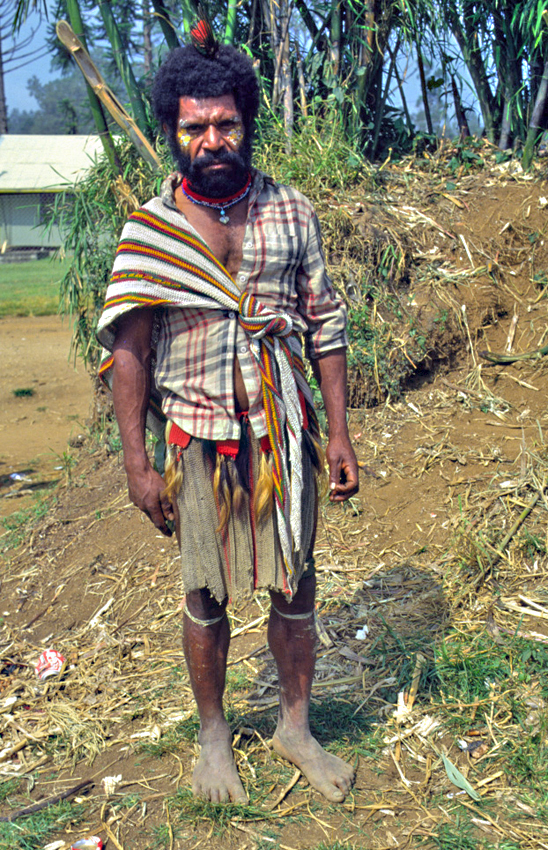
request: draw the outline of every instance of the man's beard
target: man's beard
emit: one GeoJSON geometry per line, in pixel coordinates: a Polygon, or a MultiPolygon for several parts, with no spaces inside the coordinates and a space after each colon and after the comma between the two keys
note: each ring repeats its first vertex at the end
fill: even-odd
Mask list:
{"type": "Polygon", "coordinates": [[[176,141],[170,139],[170,145],[179,170],[195,192],[209,198],[226,198],[238,192],[246,183],[251,167],[251,146],[244,140],[238,152],[222,149],[214,153],[207,151],[191,162],[190,156],[182,151],[176,141]],[[229,167],[208,171],[207,166],[214,164],[225,164],[229,167]]]}

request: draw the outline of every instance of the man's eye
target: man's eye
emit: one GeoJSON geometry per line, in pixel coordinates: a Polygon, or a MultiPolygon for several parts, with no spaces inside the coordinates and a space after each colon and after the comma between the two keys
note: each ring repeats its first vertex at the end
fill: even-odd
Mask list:
{"type": "Polygon", "coordinates": [[[239,122],[237,122],[230,120],[221,122],[218,126],[219,130],[223,133],[227,133],[235,129],[238,129],[240,126],[239,122]]]}
{"type": "Polygon", "coordinates": [[[185,132],[191,135],[196,135],[200,133],[203,129],[204,128],[200,125],[194,124],[193,125],[189,125],[182,128],[185,132]]]}

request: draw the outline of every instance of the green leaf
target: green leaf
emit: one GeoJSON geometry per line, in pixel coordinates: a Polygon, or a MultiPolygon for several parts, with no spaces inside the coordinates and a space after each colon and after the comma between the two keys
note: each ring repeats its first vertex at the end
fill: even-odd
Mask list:
{"type": "Polygon", "coordinates": [[[477,802],[481,801],[481,797],[464,776],[443,753],[441,755],[448,778],[454,785],[463,790],[475,801],[477,802]]]}

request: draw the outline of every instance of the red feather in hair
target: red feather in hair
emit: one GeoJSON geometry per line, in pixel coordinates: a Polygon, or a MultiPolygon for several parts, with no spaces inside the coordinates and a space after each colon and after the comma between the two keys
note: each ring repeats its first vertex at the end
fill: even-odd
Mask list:
{"type": "Polygon", "coordinates": [[[197,51],[207,58],[214,58],[218,50],[219,44],[215,36],[206,11],[202,3],[198,3],[197,8],[198,16],[190,30],[190,35],[193,45],[197,51]]]}

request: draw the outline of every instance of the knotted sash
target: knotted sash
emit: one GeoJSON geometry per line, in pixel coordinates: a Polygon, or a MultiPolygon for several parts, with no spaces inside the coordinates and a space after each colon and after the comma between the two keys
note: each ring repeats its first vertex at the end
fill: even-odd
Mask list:
{"type": "MultiPolygon", "coordinates": [[[[240,290],[230,275],[184,218],[156,198],[132,214],[123,230],[97,333],[98,339],[105,348],[100,368],[100,377],[111,386],[113,358],[112,354],[117,320],[126,312],[134,308],[171,306],[235,311],[250,343],[250,349],[260,371],[266,423],[272,449],[274,497],[278,522],[278,531],[289,587],[294,573],[293,555],[301,549],[301,533],[302,465],[301,461],[302,415],[297,389],[301,390],[307,402],[310,431],[318,439],[319,431],[312,404],[312,396],[306,380],[299,342],[293,332],[292,319],[287,313],[271,311],[254,296],[240,290]]],[[[146,425],[157,434],[161,434],[166,420],[161,411],[161,397],[152,377],[151,396],[146,425]]]]}

